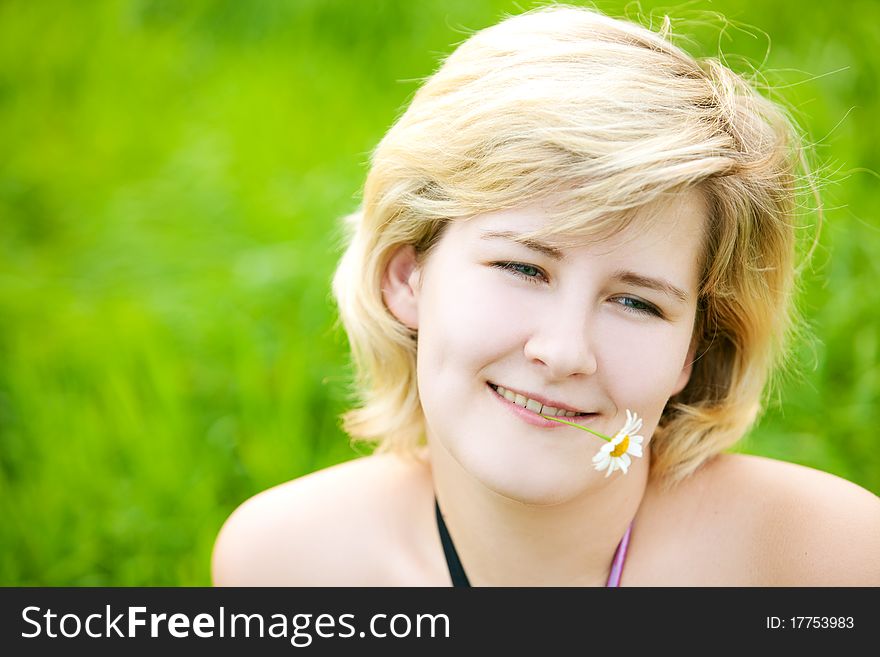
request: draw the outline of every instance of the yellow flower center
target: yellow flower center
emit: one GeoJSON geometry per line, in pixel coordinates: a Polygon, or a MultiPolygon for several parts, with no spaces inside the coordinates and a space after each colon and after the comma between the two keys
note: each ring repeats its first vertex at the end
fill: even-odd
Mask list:
{"type": "Polygon", "coordinates": [[[629,436],[624,433],[623,439],[621,441],[614,449],[611,453],[611,457],[619,457],[626,453],[629,443],[629,436]]]}

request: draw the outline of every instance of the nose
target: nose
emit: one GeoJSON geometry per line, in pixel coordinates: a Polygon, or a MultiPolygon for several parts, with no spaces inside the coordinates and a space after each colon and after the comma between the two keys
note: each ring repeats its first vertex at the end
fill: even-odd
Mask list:
{"type": "Polygon", "coordinates": [[[539,319],[538,326],[525,344],[524,354],[529,361],[542,363],[548,370],[548,378],[561,380],[575,374],[592,375],[597,371],[596,334],[593,324],[594,316],[587,307],[567,304],[568,308],[556,307],[552,314],[539,319]]]}

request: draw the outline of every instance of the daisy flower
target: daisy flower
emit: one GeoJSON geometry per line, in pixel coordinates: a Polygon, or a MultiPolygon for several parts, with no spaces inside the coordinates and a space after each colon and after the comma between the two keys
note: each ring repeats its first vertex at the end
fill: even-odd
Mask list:
{"type": "Polygon", "coordinates": [[[601,471],[607,469],[606,478],[616,469],[621,469],[625,475],[631,462],[631,456],[641,457],[643,455],[642,448],[643,437],[635,434],[642,428],[642,421],[635,413],[631,413],[627,408],[627,420],[625,424],[609,442],[602,446],[592,460],[595,469],[601,471]]]}
{"type": "Polygon", "coordinates": [[[608,442],[600,448],[592,460],[595,469],[599,471],[606,470],[606,478],[616,469],[622,470],[625,475],[631,462],[631,456],[642,457],[643,453],[642,448],[643,437],[635,434],[641,429],[643,423],[636,413],[626,409],[627,420],[623,427],[611,438],[589,428],[551,416],[541,415],[547,419],[554,420],[589,432],[602,438],[608,442]]]}

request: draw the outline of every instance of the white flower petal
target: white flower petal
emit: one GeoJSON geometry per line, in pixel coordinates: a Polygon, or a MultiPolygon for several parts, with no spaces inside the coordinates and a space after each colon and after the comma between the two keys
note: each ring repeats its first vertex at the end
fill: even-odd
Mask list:
{"type": "Polygon", "coordinates": [[[629,409],[625,409],[626,415],[626,421],[623,427],[611,439],[601,446],[592,458],[592,462],[596,471],[606,470],[606,479],[616,470],[621,470],[626,475],[632,462],[632,457],[643,457],[643,436],[636,434],[643,427],[643,420],[634,412],[629,409]],[[628,441],[627,448],[621,457],[611,455],[625,439],[628,441]]]}

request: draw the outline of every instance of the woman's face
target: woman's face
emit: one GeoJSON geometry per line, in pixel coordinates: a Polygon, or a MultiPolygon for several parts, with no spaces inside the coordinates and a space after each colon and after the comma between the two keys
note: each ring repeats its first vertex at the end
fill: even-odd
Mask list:
{"type": "MultiPolygon", "coordinates": [[[[612,437],[625,422],[627,408],[644,418],[645,450],[668,399],[687,385],[692,357],[689,350],[694,324],[705,209],[701,195],[690,192],[644,209],[626,230],[607,240],[560,251],[562,259],[489,233],[517,234],[538,228],[547,218],[540,206],[490,213],[451,223],[422,268],[411,271],[413,322],[418,330],[417,380],[430,441],[438,441],[462,467],[495,492],[531,504],[560,503],[588,489],[606,485],[623,475],[616,471],[610,478],[592,468],[591,459],[605,441],[584,431],[551,421],[546,428],[516,413],[495,393],[490,384],[564,404],[593,416],[584,424],[612,437]],[[657,217],[652,223],[642,220],[649,213],[657,217]]],[[[634,459],[631,469],[647,466],[647,458],[634,459]]]]}

